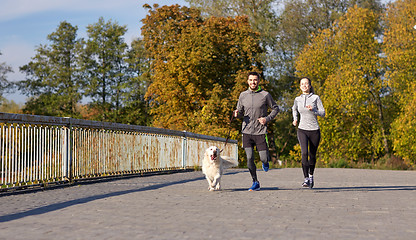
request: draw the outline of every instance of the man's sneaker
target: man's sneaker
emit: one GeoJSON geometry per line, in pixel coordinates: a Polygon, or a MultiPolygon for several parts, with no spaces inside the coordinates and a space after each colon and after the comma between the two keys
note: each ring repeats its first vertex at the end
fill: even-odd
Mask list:
{"type": "Polygon", "coordinates": [[[309,187],[310,186],[310,182],[309,178],[305,178],[304,183],[303,181],[302,187],[309,187]]]}
{"type": "Polygon", "coordinates": [[[309,179],[309,188],[313,188],[314,184],[314,181],[313,176],[310,176],[309,179]]]}
{"type": "Polygon", "coordinates": [[[258,181],[252,183],[254,184],[252,185],[251,188],[248,189],[248,191],[256,191],[260,190],[260,185],[258,181]]]}
{"type": "Polygon", "coordinates": [[[263,169],[266,173],[269,169],[269,163],[267,162],[268,163],[263,163],[262,166],[263,169]]]}

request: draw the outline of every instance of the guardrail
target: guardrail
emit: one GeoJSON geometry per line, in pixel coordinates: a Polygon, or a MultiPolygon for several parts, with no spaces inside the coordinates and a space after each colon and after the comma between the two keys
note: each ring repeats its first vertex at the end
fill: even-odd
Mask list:
{"type": "Polygon", "coordinates": [[[99,177],[146,173],[147,172],[177,170],[195,168],[201,166],[204,152],[207,147],[214,145],[222,149],[226,155],[238,158],[238,148],[236,140],[231,140],[224,146],[226,139],[193,133],[141,126],[66,118],[17,114],[0,113],[0,179],[1,189],[5,189],[49,183],[64,182],[80,179],[86,179],[99,177]]]}

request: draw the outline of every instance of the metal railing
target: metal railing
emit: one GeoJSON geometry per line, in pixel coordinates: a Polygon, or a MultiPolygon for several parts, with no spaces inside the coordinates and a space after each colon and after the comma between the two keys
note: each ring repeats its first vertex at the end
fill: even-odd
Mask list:
{"type": "Polygon", "coordinates": [[[238,148],[236,140],[229,140],[225,146],[225,139],[221,138],[185,132],[149,127],[66,118],[17,114],[0,113],[0,183],[2,189],[56,182],[62,182],[99,177],[132,174],[138,174],[153,171],[163,171],[194,168],[201,166],[204,152],[207,147],[214,145],[222,149],[226,155],[238,158],[238,148]]]}

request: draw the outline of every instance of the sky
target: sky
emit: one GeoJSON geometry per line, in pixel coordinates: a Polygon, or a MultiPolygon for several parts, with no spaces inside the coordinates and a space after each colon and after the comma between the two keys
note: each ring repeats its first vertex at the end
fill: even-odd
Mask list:
{"type": "MultiPolygon", "coordinates": [[[[47,41],[47,35],[55,32],[62,21],[66,21],[72,25],[78,27],[78,37],[82,37],[86,38],[86,27],[90,24],[96,23],[101,16],[106,21],[116,22],[122,26],[126,24],[128,31],[124,37],[127,43],[140,36],[141,20],[146,16],[147,12],[143,7],[144,4],[152,5],[156,3],[160,6],[178,4],[182,6],[190,6],[185,0],[0,0],[0,53],[0,63],[5,63],[13,69],[14,73],[8,73],[6,76],[9,81],[14,81],[24,80],[25,75],[19,72],[19,67],[28,64],[35,55],[37,46],[51,43],[47,41]]],[[[24,104],[27,98],[18,92],[13,94],[5,94],[4,97],[17,103],[24,104]]],[[[384,3],[390,0],[382,0],[384,3]]]]}
{"type": "MultiPolygon", "coordinates": [[[[103,17],[105,21],[117,22],[121,26],[126,25],[128,30],[125,36],[125,41],[130,44],[133,39],[140,36],[141,20],[146,16],[147,10],[142,7],[146,3],[152,6],[157,2],[160,6],[178,4],[182,6],[190,6],[185,0],[0,0],[0,53],[0,63],[4,62],[13,69],[14,73],[8,73],[6,76],[9,81],[15,81],[24,80],[25,75],[19,72],[19,67],[25,65],[31,61],[31,58],[35,56],[36,48],[40,45],[51,44],[47,39],[47,35],[55,32],[62,21],[66,21],[72,25],[78,27],[77,36],[86,38],[86,27],[97,22],[100,17],[103,17]]],[[[19,93],[5,94],[4,97],[17,103],[24,104],[27,97],[19,93]]]]}

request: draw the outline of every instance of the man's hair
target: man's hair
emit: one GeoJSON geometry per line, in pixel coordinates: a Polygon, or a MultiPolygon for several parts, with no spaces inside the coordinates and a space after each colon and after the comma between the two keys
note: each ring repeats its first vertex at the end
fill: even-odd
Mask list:
{"type": "Polygon", "coordinates": [[[251,75],[257,76],[260,81],[260,74],[257,72],[253,71],[248,73],[248,77],[251,75]]]}

